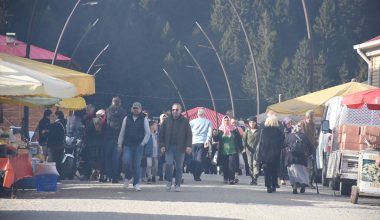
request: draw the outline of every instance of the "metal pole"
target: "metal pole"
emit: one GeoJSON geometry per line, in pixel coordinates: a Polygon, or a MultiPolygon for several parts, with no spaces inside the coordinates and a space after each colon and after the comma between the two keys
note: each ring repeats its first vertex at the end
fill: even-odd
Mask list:
{"type": "MultiPolygon", "coordinates": [[[[32,30],[35,16],[35,12],[37,7],[38,0],[34,0],[33,5],[32,11],[31,18],[29,22],[27,35],[26,50],[26,58],[30,58],[30,54],[31,38],[32,30]]],[[[27,133],[22,135],[26,135],[29,140],[29,132],[28,134],[29,126],[29,108],[28,106],[24,106],[23,110],[24,118],[22,127],[26,128],[27,133]]]]}
{"type": "Polygon", "coordinates": [[[307,7],[305,0],[302,0],[303,9],[305,18],[306,26],[307,30],[309,47],[310,51],[310,57],[311,61],[310,66],[310,73],[309,88],[309,92],[313,92],[313,76],[314,58],[312,40],[312,35],[310,27],[310,22],[308,14],[307,7]]]}
{"type": "Polygon", "coordinates": [[[102,68],[100,67],[93,75],[94,77],[100,72],[102,68]]]}
{"type": "Polygon", "coordinates": [[[66,20],[66,21],[60,35],[57,43],[56,46],[54,53],[53,60],[52,58],[52,63],[50,64],[54,64],[55,60],[56,60],[57,56],[58,49],[63,35],[67,25],[71,18],[71,17],[73,14],[75,10],[79,4],[81,0],[78,0],[71,12],[66,20]]]}
{"type": "Polygon", "coordinates": [[[167,71],[163,68],[163,71],[168,78],[172,84],[173,86],[176,90],[181,101],[183,106],[186,113],[187,118],[190,119],[186,108],[185,103],[180,92],[178,88],[170,76],[167,71]]]}
{"type": "Polygon", "coordinates": [[[248,37],[248,35],[245,28],[240,16],[236,8],[233,4],[231,0],[229,0],[229,2],[231,5],[234,11],[236,16],[237,16],[241,27],[245,36],[246,41],[250,54],[252,64],[254,79],[255,77],[256,89],[256,95],[257,115],[260,114],[260,99],[259,88],[257,72],[255,59],[254,58],[252,47],[248,37]]]}
{"type": "Polygon", "coordinates": [[[92,67],[103,52],[107,50],[109,46],[109,44],[107,44],[98,54],[93,61],[89,67],[86,73],[90,73],[88,72],[90,71],[92,67]]]}
{"type": "Polygon", "coordinates": [[[86,30],[77,44],[72,53],[70,57],[70,60],[66,66],[67,67],[69,67],[72,62],[73,59],[79,47],[84,39],[92,28],[94,28],[98,21],[99,21],[98,17],[86,30]]]}
{"type": "Polygon", "coordinates": [[[217,123],[217,127],[219,127],[218,121],[218,117],[215,103],[213,95],[207,79],[204,72],[199,63],[192,54],[189,49],[185,46],[184,47],[185,49],[191,57],[198,68],[203,77],[204,81],[205,82],[209,92],[211,99],[214,111],[215,111],[215,118],[217,123]]]}
{"type": "Polygon", "coordinates": [[[216,55],[221,66],[222,70],[224,74],[228,89],[230,98],[231,105],[233,113],[234,116],[235,114],[235,110],[234,106],[233,97],[229,81],[227,74],[221,59],[214,45],[199,23],[197,22],[195,22],[198,27],[206,38],[214,51],[216,55]]]}

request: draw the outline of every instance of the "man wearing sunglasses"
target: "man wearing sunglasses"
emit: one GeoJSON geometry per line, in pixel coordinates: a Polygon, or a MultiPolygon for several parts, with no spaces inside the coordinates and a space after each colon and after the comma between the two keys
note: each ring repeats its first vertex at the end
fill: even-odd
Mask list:
{"type": "Polygon", "coordinates": [[[192,133],[190,125],[188,119],[181,114],[182,108],[180,104],[176,103],[172,105],[171,114],[164,121],[161,126],[159,141],[162,151],[165,151],[166,167],[166,175],[167,181],[166,190],[170,191],[172,186],[173,172],[173,164],[175,163],[176,172],[175,181],[175,191],[180,193],[180,186],[182,178],[183,166],[186,148],[192,146],[192,133]]]}

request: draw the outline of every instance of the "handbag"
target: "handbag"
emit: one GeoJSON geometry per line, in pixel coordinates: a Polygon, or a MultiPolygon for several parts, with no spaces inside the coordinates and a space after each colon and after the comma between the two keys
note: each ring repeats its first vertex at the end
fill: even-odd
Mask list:
{"type": "Polygon", "coordinates": [[[218,155],[218,150],[217,150],[214,155],[211,162],[213,166],[214,165],[217,165],[218,155]]]}
{"type": "Polygon", "coordinates": [[[240,153],[238,154],[239,158],[239,169],[244,169],[245,167],[245,163],[243,158],[242,153],[240,153]]]}
{"type": "Polygon", "coordinates": [[[294,143],[289,146],[289,150],[292,155],[297,156],[304,156],[305,154],[305,149],[304,144],[301,138],[296,134],[295,133],[296,139],[295,143],[294,143]]]}

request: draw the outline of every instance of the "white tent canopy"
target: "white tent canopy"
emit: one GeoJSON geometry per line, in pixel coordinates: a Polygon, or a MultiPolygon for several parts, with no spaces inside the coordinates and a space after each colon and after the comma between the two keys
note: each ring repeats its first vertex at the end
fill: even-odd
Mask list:
{"type": "Polygon", "coordinates": [[[37,72],[37,71],[13,64],[0,59],[0,96],[40,96],[56,98],[62,99],[67,98],[75,97],[77,93],[76,87],[72,84],[62,80],[37,72]]]}

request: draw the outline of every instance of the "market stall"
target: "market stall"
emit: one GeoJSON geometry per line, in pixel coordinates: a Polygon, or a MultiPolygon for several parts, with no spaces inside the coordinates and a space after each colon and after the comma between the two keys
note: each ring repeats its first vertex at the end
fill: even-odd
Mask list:
{"type": "MultiPolygon", "coordinates": [[[[31,106],[43,106],[50,107],[55,106],[72,110],[83,109],[86,105],[85,101],[81,96],[95,94],[95,82],[94,77],[90,75],[44,63],[0,53],[0,103],[6,103],[14,105],[31,106]]],[[[13,188],[16,182],[24,178],[36,175],[35,171],[36,165],[43,161],[42,152],[42,148],[36,143],[30,142],[21,135],[20,128],[10,127],[0,127],[0,136],[3,146],[7,147],[6,153],[0,156],[0,170],[2,170],[2,181],[1,186],[7,188],[13,188]]]]}

